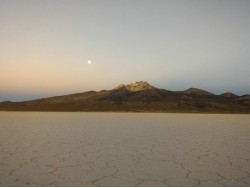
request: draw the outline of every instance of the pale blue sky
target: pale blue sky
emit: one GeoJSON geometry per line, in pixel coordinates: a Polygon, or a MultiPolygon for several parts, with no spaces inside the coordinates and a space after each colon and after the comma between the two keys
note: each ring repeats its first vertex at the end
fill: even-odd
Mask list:
{"type": "Polygon", "coordinates": [[[48,0],[0,0],[0,101],[9,100],[16,101],[94,90],[110,89],[122,83],[128,83],[143,80],[157,87],[173,90],[184,90],[190,87],[197,87],[218,94],[223,92],[230,91],[240,95],[250,93],[250,0],[182,0],[48,0]],[[89,59],[93,62],[90,66],[86,63],[89,59]]]}

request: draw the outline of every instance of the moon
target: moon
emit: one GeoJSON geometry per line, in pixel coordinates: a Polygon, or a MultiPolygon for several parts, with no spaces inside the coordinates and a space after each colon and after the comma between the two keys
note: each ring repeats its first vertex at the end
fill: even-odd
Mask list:
{"type": "Polygon", "coordinates": [[[90,65],[92,63],[91,60],[89,60],[86,62],[90,65]]]}

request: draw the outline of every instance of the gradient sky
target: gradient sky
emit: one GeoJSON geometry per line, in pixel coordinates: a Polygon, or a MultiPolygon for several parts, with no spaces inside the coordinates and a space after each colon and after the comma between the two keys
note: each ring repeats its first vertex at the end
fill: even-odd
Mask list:
{"type": "Polygon", "coordinates": [[[197,87],[218,94],[229,91],[233,92],[239,95],[250,93],[250,0],[244,0],[144,0],[0,0],[0,101],[10,100],[17,101],[94,90],[111,89],[122,83],[128,83],[143,80],[157,87],[172,90],[184,90],[190,87],[197,87]],[[86,63],[89,59],[93,62],[90,66],[86,63]]]}

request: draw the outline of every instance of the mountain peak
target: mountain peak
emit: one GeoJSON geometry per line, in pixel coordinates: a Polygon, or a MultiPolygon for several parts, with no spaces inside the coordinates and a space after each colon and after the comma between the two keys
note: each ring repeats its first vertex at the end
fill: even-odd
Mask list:
{"type": "Polygon", "coordinates": [[[156,88],[152,86],[148,83],[144,81],[140,81],[138,82],[132,83],[125,85],[126,84],[122,84],[113,89],[113,90],[126,89],[130,91],[134,91],[132,92],[136,91],[149,90],[155,89],[156,88]]]}

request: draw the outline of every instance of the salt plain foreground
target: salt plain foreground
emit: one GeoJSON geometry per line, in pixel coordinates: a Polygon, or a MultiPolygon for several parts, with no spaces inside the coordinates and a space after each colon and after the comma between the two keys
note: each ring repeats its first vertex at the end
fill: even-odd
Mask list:
{"type": "Polygon", "coordinates": [[[80,113],[34,112],[0,112],[0,186],[250,186],[250,115],[190,114],[144,113],[80,113]]]}

